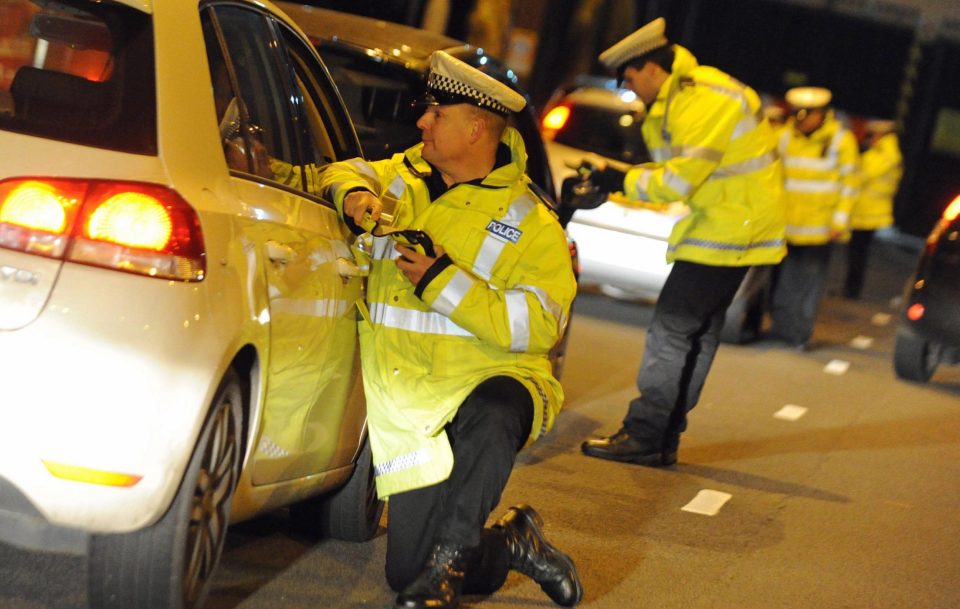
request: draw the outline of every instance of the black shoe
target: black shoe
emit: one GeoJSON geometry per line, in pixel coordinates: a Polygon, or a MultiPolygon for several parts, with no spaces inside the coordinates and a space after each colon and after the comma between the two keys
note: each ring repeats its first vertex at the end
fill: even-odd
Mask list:
{"type": "Polygon", "coordinates": [[[425,566],[417,578],[397,595],[395,609],[457,609],[459,602],[469,550],[455,546],[437,544],[433,548],[425,566]]]}
{"type": "Polygon", "coordinates": [[[653,446],[649,443],[635,439],[622,429],[612,436],[588,439],[582,443],[581,448],[583,453],[589,456],[623,462],[629,462],[647,466],[666,466],[675,464],[677,460],[677,451],[679,444],[679,436],[672,436],[669,440],[662,442],[660,446],[653,446]]]}
{"type": "Polygon", "coordinates": [[[564,607],[572,607],[579,603],[583,595],[583,588],[572,559],[550,544],[545,538],[540,528],[543,524],[542,518],[533,508],[527,505],[513,506],[497,521],[493,528],[499,528],[505,533],[511,556],[511,568],[533,579],[554,602],[564,607]]]}

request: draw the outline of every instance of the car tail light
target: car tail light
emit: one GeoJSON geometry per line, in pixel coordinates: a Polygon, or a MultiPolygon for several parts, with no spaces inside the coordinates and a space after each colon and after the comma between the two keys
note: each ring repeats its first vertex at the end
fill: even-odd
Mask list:
{"type": "Polygon", "coordinates": [[[571,111],[569,106],[565,105],[558,105],[549,111],[544,117],[542,121],[542,128],[546,131],[557,131],[562,129],[568,121],[571,111]]]}
{"type": "Polygon", "coordinates": [[[907,318],[912,321],[916,321],[923,317],[925,311],[925,307],[920,303],[915,303],[908,308],[906,312],[907,318]]]}
{"type": "Polygon", "coordinates": [[[17,178],[0,181],[0,247],[91,265],[162,278],[189,281],[202,281],[205,271],[205,255],[201,228],[195,210],[175,191],[160,185],[132,182],[72,179],[17,178]]]}

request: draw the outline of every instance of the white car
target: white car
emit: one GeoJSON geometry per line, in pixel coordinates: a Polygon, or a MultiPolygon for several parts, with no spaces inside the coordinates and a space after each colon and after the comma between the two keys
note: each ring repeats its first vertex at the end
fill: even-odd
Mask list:
{"type": "Polygon", "coordinates": [[[355,304],[363,297],[364,263],[330,204],[305,192],[293,178],[302,167],[357,156],[361,148],[341,100],[312,45],[293,22],[262,0],[196,1],[0,0],[0,151],[0,504],[0,541],[31,549],[87,554],[90,606],[135,609],[200,608],[222,548],[227,523],[293,503],[293,516],[331,536],[362,541],[376,532],[382,508],[373,488],[357,348],[355,304]]]}
{"type": "MultiPolygon", "coordinates": [[[[594,209],[573,209],[561,200],[561,216],[572,214],[566,229],[577,244],[581,271],[579,281],[581,286],[593,286],[606,295],[625,300],[656,301],[672,266],[666,262],[669,235],[675,224],[690,212],[685,203],[626,205],[622,193],[615,193],[594,209]]],[[[541,124],[557,192],[561,192],[563,180],[576,175],[581,161],[602,162],[625,170],[628,166],[648,161],[650,157],[642,139],[640,125],[645,114],[644,105],[632,91],[617,88],[614,80],[585,77],[580,85],[554,98],[548,105],[541,124]]],[[[749,272],[729,309],[721,339],[728,342],[745,342],[755,337],[760,328],[770,270],[764,267],[757,267],[749,272]]]]}

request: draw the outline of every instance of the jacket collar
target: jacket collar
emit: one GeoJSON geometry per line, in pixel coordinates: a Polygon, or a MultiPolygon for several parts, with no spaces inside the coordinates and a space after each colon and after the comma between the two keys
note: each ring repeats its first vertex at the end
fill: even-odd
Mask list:
{"type": "MultiPolygon", "coordinates": [[[[484,179],[468,182],[474,185],[491,188],[500,188],[509,186],[515,183],[525,172],[527,157],[525,148],[521,135],[512,127],[508,127],[501,138],[501,148],[506,147],[509,155],[498,150],[497,165],[484,179]]],[[[404,151],[404,164],[417,178],[426,179],[433,174],[435,170],[422,156],[422,142],[404,151]]]]}
{"type": "Polygon", "coordinates": [[[684,47],[678,44],[674,44],[674,60],[670,74],[661,86],[656,99],[649,107],[647,113],[647,117],[662,117],[666,112],[669,100],[684,83],[689,81],[689,73],[699,65],[693,54],[684,47]]]}

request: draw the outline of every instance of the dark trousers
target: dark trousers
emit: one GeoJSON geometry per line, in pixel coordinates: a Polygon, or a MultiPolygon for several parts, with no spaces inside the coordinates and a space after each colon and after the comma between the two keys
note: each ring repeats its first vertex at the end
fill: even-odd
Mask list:
{"type": "Polygon", "coordinates": [[[478,385],[460,407],[456,416],[447,426],[446,431],[453,451],[454,463],[450,478],[438,484],[393,495],[388,500],[386,578],[393,591],[401,591],[419,575],[435,543],[442,543],[475,549],[465,572],[463,594],[490,594],[501,587],[510,568],[510,556],[504,535],[497,529],[483,529],[486,520],[499,501],[513,467],[516,455],[527,440],[533,420],[533,401],[527,389],[517,380],[507,377],[494,377],[478,385]]]}
{"type": "Polygon", "coordinates": [[[770,332],[773,338],[779,339],[791,345],[805,345],[811,338],[823,293],[833,244],[806,246],[789,245],[787,254],[777,269],[775,282],[771,300],[771,314],[772,324],[770,332]]]}
{"type": "Polygon", "coordinates": [[[643,358],[637,379],[640,395],[631,401],[623,425],[628,434],[655,447],[674,441],[686,429],[688,412],[696,405],[717,349],[726,311],[749,267],[724,267],[677,261],[673,266],[658,299],[647,335],[643,358]]]}
{"type": "Polygon", "coordinates": [[[853,230],[847,248],[847,272],[844,285],[844,296],[856,299],[861,296],[865,280],[869,251],[875,232],[874,230],[853,230]]]}

